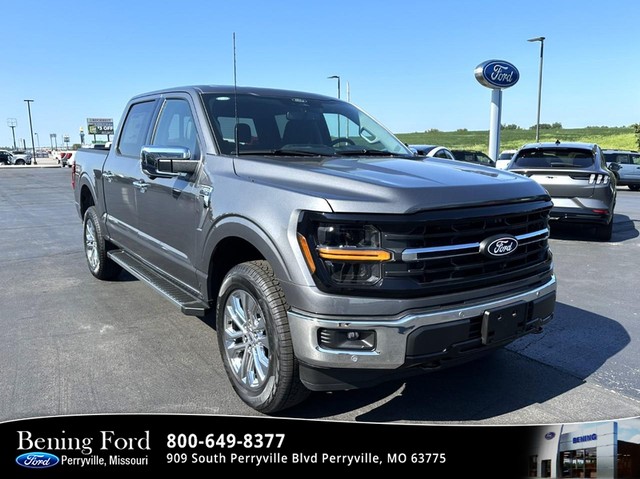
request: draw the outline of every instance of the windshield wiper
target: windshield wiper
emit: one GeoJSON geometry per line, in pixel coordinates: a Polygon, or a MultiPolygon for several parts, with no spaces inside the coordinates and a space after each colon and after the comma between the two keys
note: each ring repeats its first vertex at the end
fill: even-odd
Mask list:
{"type": "Polygon", "coordinates": [[[356,149],[342,150],[336,151],[336,155],[341,156],[387,156],[396,157],[413,158],[415,155],[407,154],[395,153],[385,150],[380,150],[361,148],[363,149],[356,149]]]}
{"type": "Polygon", "coordinates": [[[308,150],[288,149],[273,149],[271,150],[250,150],[240,151],[238,155],[253,155],[276,156],[289,156],[312,157],[320,157],[335,156],[332,154],[308,150]]]}

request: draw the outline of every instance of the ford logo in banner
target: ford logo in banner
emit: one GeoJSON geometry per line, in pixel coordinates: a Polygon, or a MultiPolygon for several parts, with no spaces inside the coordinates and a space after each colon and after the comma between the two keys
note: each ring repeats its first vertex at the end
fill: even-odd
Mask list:
{"type": "Polygon", "coordinates": [[[57,465],[59,462],[59,458],[52,454],[44,452],[31,452],[22,454],[16,458],[16,463],[23,467],[34,469],[39,469],[48,468],[57,465]]]}
{"type": "Polygon", "coordinates": [[[505,235],[501,236],[494,236],[483,240],[480,244],[480,252],[490,258],[496,258],[503,257],[515,252],[519,244],[517,239],[510,235],[505,235]]]}
{"type": "Polygon", "coordinates": [[[516,84],[519,79],[519,72],[515,66],[508,62],[500,60],[489,60],[478,65],[474,71],[475,76],[479,83],[488,88],[495,89],[502,89],[510,87],[516,84]]]}

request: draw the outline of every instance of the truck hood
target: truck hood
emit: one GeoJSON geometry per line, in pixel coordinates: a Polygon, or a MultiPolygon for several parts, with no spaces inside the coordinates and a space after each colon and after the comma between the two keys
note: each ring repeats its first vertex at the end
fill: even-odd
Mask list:
{"type": "Polygon", "coordinates": [[[234,166],[237,175],[250,181],[325,199],[335,212],[371,212],[401,214],[426,210],[475,205],[486,205],[547,196],[546,192],[538,183],[525,177],[505,171],[458,161],[435,159],[426,160],[386,157],[312,158],[270,158],[246,156],[235,158],[234,166]]]}

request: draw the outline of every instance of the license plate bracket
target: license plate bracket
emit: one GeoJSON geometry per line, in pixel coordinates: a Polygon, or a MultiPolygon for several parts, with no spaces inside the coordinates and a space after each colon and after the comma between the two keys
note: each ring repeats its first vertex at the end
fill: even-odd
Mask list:
{"type": "Polygon", "coordinates": [[[527,303],[518,303],[507,307],[494,310],[488,310],[484,312],[481,330],[482,344],[487,345],[505,340],[516,335],[519,324],[526,324],[527,303]]]}

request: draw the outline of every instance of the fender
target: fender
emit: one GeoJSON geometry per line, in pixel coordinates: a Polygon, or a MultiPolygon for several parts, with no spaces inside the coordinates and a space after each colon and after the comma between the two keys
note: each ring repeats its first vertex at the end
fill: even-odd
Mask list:
{"type": "Polygon", "coordinates": [[[285,254],[291,254],[288,243],[279,245],[262,229],[255,223],[241,216],[230,215],[221,219],[210,229],[203,246],[197,273],[203,280],[207,277],[210,260],[220,242],[229,237],[236,237],[246,241],[256,248],[265,259],[270,263],[275,275],[282,280],[291,282],[291,276],[283,258],[285,254]]]}

